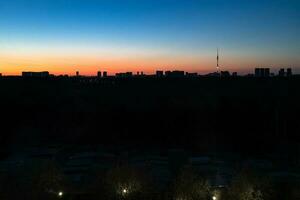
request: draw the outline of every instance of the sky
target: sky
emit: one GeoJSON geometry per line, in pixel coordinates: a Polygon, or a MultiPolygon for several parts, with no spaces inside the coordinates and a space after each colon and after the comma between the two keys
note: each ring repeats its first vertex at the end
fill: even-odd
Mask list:
{"type": "Polygon", "coordinates": [[[271,71],[275,72],[281,67],[292,67],[294,72],[300,73],[300,0],[294,0],[130,0],[0,0],[0,73],[7,75],[17,75],[24,71],[48,71],[54,74],[73,74],[77,71],[85,75],[94,75],[99,71],[107,71],[111,74],[128,71],[149,73],[153,73],[157,70],[182,70],[201,73],[215,72],[217,47],[220,49],[220,62],[221,70],[236,71],[240,73],[252,73],[255,67],[271,67],[271,71]]]}

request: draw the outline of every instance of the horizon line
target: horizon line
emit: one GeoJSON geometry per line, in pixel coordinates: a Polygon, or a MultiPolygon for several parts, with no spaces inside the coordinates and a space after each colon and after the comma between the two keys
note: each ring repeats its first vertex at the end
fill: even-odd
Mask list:
{"type": "MultiPolygon", "coordinates": [[[[157,69],[152,72],[150,72],[146,70],[146,72],[142,70],[137,71],[133,71],[127,70],[110,73],[109,74],[109,70],[99,70],[92,73],[91,72],[87,73],[80,74],[80,70],[74,70],[74,73],[69,72],[63,73],[58,73],[60,72],[54,73],[56,72],[52,73],[50,71],[46,70],[25,70],[21,71],[18,73],[2,73],[0,70],[0,75],[5,76],[22,76],[22,73],[26,72],[30,72],[37,73],[46,72],[53,76],[78,76],[77,73],[78,71],[79,76],[89,77],[93,77],[97,76],[98,72],[102,72],[100,73],[106,72],[108,77],[109,76],[115,76],[119,74],[132,73],[132,76],[144,75],[156,75],[156,72],[161,71],[164,73],[167,72],[171,72],[178,71],[186,73],[195,74],[195,73],[200,76],[203,75],[208,75],[216,73],[227,72],[231,73],[236,73],[239,75],[254,75],[255,73],[255,69],[258,68],[267,68],[272,69],[269,67],[254,67],[252,72],[242,72],[231,70],[220,70],[220,72],[214,71],[208,71],[204,73],[203,72],[186,70],[173,69],[171,70],[161,70],[157,69]]],[[[282,69],[289,69],[289,68],[293,70],[295,68],[289,67],[277,67],[279,68],[274,68],[278,71],[274,70],[269,72],[274,75],[279,72],[278,70],[282,69]]],[[[292,75],[296,75],[299,73],[296,73],[292,75]]]]}

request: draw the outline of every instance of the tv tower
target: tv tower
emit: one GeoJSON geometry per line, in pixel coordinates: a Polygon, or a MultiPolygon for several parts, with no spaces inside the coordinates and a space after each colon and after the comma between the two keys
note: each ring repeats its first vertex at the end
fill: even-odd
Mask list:
{"type": "Polygon", "coordinates": [[[218,74],[220,69],[219,64],[219,48],[217,48],[217,65],[216,70],[217,68],[217,72],[218,74]]]}

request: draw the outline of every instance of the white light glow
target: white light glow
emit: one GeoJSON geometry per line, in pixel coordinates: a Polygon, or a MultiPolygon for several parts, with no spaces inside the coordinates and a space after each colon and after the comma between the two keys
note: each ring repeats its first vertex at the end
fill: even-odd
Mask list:
{"type": "Polygon", "coordinates": [[[62,197],[63,196],[63,192],[61,190],[58,194],[59,197],[62,197]]]}

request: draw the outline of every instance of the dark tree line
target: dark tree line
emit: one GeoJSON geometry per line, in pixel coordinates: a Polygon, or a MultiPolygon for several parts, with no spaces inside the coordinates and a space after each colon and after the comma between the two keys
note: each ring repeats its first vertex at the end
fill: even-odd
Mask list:
{"type": "Polygon", "coordinates": [[[1,125],[1,132],[0,139],[3,151],[19,145],[25,145],[35,143],[96,144],[115,146],[121,146],[125,148],[159,148],[180,147],[195,151],[228,151],[243,152],[249,154],[260,154],[270,152],[288,153],[298,155],[298,150],[300,125],[298,114],[300,110],[300,93],[298,88],[300,81],[299,77],[262,79],[248,78],[229,78],[220,80],[216,78],[164,79],[149,78],[139,79],[112,79],[98,80],[63,78],[37,79],[4,78],[0,79],[1,125]]]}

